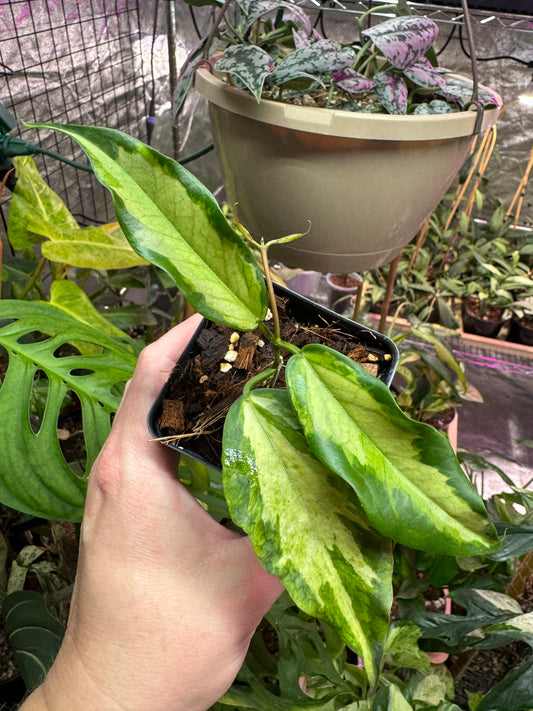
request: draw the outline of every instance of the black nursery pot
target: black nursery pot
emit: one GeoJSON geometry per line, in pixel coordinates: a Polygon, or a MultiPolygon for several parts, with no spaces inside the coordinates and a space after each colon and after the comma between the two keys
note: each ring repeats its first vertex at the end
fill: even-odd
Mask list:
{"type": "Polygon", "coordinates": [[[514,318],[510,320],[509,332],[507,340],[511,342],[523,344],[524,345],[533,346],[533,320],[528,320],[526,324],[514,318]]]}
{"type": "MultiPolygon", "coordinates": [[[[481,318],[474,314],[468,309],[468,305],[464,302],[463,307],[463,325],[464,331],[470,333],[484,337],[491,338],[496,338],[501,328],[505,322],[505,318],[481,318]]],[[[503,309],[500,309],[500,315],[503,314],[503,309]]]]}
{"type": "MultiPolygon", "coordinates": [[[[378,367],[377,377],[389,386],[396,370],[399,358],[398,350],[394,342],[386,336],[355,322],[277,284],[274,284],[276,295],[286,302],[285,310],[287,315],[296,320],[303,329],[317,324],[333,326],[353,338],[353,347],[362,346],[368,351],[369,357],[378,367]]],[[[149,431],[154,438],[167,438],[173,433],[166,427],[160,425],[165,403],[173,399],[173,393],[186,391],[187,387],[184,380],[188,365],[202,350],[199,345],[201,332],[213,324],[204,318],[150,410],[148,417],[149,431]]],[[[221,470],[220,453],[216,446],[206,446],[206,442],[202,442],[200,436],[183,439],[181,444],[176,441],[162,439],[163,443],[175,450],[216,469],[221,470]]]]}

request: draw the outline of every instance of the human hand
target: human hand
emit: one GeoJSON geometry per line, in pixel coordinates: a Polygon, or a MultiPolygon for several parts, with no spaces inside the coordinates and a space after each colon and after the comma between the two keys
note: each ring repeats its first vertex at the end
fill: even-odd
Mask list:
{"type": "Polygon", "coordinates": [[[178,462],[174,452],[150,440],[146,424],[148,410],[198,325],[198,317],[192,317],[143,350],[134,376],[128,385],[110,434],[91,471],[81,537],[80,556],[68,627],[60,652],[43,685],[27,700],[20,711],[205,711],[229,688],[241,665],[256,626],[282,590],[281,582],[263,570],[248,539],[217,524],[176,479],[178,462]]]}

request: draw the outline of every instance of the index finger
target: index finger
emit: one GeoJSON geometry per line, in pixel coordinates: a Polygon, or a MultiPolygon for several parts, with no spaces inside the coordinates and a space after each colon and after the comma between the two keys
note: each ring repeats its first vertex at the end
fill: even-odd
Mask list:
{"type": "Polygon", "coordinates": [[[140,355],[134,374],[126,387],[126,391],[117,413],[114,427],[119,425],[123,417],[128,417],[128,427],[147,434],[146,421],[149,409],[167,380],[181,355],[197,329],[202,319],[201,315],[196,314],[173,328],[156,341],[144,348],[140,355]]]}

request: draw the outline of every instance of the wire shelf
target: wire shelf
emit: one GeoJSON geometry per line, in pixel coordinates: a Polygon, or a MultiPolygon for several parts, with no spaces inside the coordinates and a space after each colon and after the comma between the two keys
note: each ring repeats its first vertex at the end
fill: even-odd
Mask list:
{"type": "MultiPolygon", "coordinates": [[[[533,15],[519,14],[470,8],[469,12],[473,26],[479,25],[492,28],[496,27],[510,29],[519,32],[533,32],[533,15]]],[[[463,23],[463,13],[461,8],[440,4],[408,2],[412,14],[418,14],[428,16],[439,24],[452,25],[459,25],[463,23]]],[[[357,16],[367,11],[369,3],[358,0],[327,0],[327,2],[319,2],[319,0],[309,0],[309,6],[323,11],[329,14],[336,14],[341,15],[345,13],[357,16]]],[[[395,14],[390,9],[378,10],[373,13],[373,17],[391,17],[395,14]]],[[[374,0],[373,5],[376,9],[379,5],[388,6],[396,1],[394,0],[374,0]]]]}
{"type": "MultiPolygon", "coordinates": [[[[31,0],[13,0],[0,6],[0,71],[4,77],[0,100],[17,119],[28,122],[52,122],[110,126],[143,138],[146,113],[146,85],[149,69],[143,61],[141,20],[138,0],[31,0]]],[[[93,176],[50,158],[34,157],[42,175],[82,222],[106,222],[114,219],[114,213],[107,193],[93,176]]],[[[20,127],[19,131],[26,139],[74,160],[87,164],[87,159],[78,147],[67,137],[52,131],[40,131],[39,136],[20,127]]],[[[10,199],[6,193],[2,205],[10,199]]]]}

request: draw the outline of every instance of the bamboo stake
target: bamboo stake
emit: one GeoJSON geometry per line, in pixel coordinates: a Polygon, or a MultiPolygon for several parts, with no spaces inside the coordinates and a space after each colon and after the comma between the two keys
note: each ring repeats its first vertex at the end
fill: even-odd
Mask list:
{"type": "Polygon", "coordinates": [[[524,174],[511,203],[505,215],[505,219],[509,219],[516,201],[518,201],[517,209],[514,220],[514,226],[517,226],[523,204],[525,193],[525,189],[528,182],[531,171],[533,168],[533,148],[532,148],[527,166],[524,174]]]}
{"type": "MultiPolygon", "coordinates": [[[[479,183],[486,169],[495,146],[497,135],[496,125],[494,125],[484,136],[469,173],[454,202],[449,216],[444,228],[444,233],[448,230],[458,208],[475,173],[477,173],[476,181],[471,192],[464,211],[470,219],[470,216],[479,183]]],[[[443,269],[447,260],[452,247],[456,242],[458,231],[456,231],[452,237],[449,246],[442,259],[439,266],[439,270],[443,269]]]]}
{"type": "Polygon", "coordinates": [[[430,215],[421,227],[415,248],[407,269],[406,273],[406,277],[409,276],[419,255],[421,249],[426,239],[429,229],[431,217],[430,215]]]}
{"type": "Polygon", "coordinates": [[[533,551],[530,551],[525,557],[516,573],[506,588],[505,593],[511,597],[516,599],[524,592],[529,581],[533,576],[533,551]]]}

